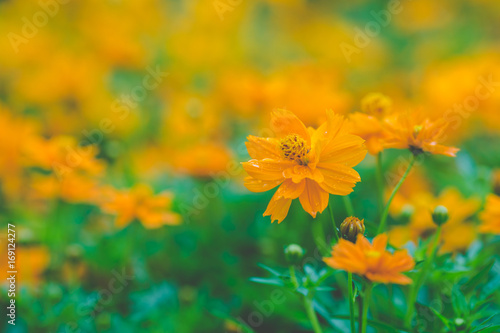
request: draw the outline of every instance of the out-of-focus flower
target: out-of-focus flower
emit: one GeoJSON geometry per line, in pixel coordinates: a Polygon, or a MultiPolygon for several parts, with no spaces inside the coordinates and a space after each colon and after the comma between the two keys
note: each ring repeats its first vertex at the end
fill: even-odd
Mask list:
{"type": "Polygon", "coordinates": [[[384,149],[384,143],[388,136],[387,130],[384,127],[384,118],[390,114],[392,110],[392,101],[386,96],[379,93],[370,93],[361,100],[361,108],[362,112],[357,112],[350,115],[349,118],[353,124],[353,133],[365,139],[368,152],[373,155],[376,155],[384,149]]]}
{"type": "Polygon", "coordinates": [[[356,182],[360,181],[360,175],[352,168],[364,159],[366,152],[361,138],[352,134],[343,117],[335,114],[331,111],[327,112],[328,120],[316,130],[311,128],[307,129],[304,125],[292,112],[279,109],[272,113],[271,126],[278,138],[264,138],[249,136],[246,144],[251,160],[242,164],[249,176],[245,180],[245,185],[251,192],[263,192],[279,186],[263,215],[271,215],[271,221],[277,220],[279,224],[286,217],[292,200],[298,198],[304,210],[314,217],[328,206],[329,194],[342,195],[347,195],[352,192],[356,182]]]}
{"type": "Polygon", "coordinates": [[[398,226],[391,229],[389,233],[389,241],[393,246],[400,247],[409,241],[417,242],[420,237],[424,239],[435,232],[437,227],[432,218],[432,209],[438,205],[442,205],[448,208],[449,219],[446,223],[442,225],[440,253],[464,251],[473,242],[477,235],[475,226],[471,223],[467,222],[469,218],[475,214],[479,208],[481,202],[476,198],[464,198],[459,191],[454,188],[450,188],[445,190],[436,198],[429,193],[425,193],[416,192],[406,200],[414,206],[415,210],[407,226],[398,226]]]}
{"type": "Polygon", "coordinates": [[[100,206],[103,211],[117,216],[114,224],[121,229],[131,223],[134,219],[138,219],[145,227],[151,229],[160,227],[164,225],[177,225],[181,223],[181,217],[170,210],[172,205],[173,195],[168,192],[163,192],[155,195],[150,187],[144,184],[140,184],[128,190],[122,191],[111,188],[107,188],[103,190],[103,200],[100,206]]]}
{"type": "Polygon", "coordinates": [[[266,99],[266,105],[267,109],[273,108],[277,106],[284,108],[293,107],[294,112],[305,124],[314,126],[319,125],[325,120],[324,114],[324,110],[331,109],[340,114],[345,114],[349,109],[352,103],[350,94],[342,88],[342,77],[338,71],[331,69],[327,70],[321,67],[306,65],[288,68],[280,72],[275,73],[264,82],[264,92],[266,99]]]}
{"type": "Polygon", "coordinates": [[[33,190],[33,196],[43,198],[45,199],[58,197],[68,202],[77,203],[96,203],[99,197],[99,185],[96,179],[88,176],[77,173],[71,173],[60,179],[57,178],[53,175],[46,175],[36,174],[31,177],[31,186],[33,190]]]}
{"type": "Polygon", "coordinates": [[[23,152],[24,152],[25,143],[36,137],[34,126],[29,121],[13,116],[5,109],[0,104],[0,178],[2,190],[8,197],[17,197],[20,193],[22,189],[23,178],[22,177],[23,169],[26,165],[23,152]]]}
{"type": "MultiPolygon", "coordinates": [[[[37,287],[40,283],[42,279],[42,275],[48,266],[50,259],[49,251],[45,246],[36,244],[18,244],[15,249],[16,255],[16,264],[23,266],[17,268],[17,282],[18,286],[29,287],[37,287]]],[[[4,272],[14,270],[7,267],[7,260],[5,259],[0,262],[0,269],[4,272]]],[[[8,283],[8,280],[2,279],[1,283],[8,283]]],[[[7,235],[3,234],[1,238],[6,239],[7,235]]],[[[6,244],[4,248],[8,248],[6,244]]]]}
{"type": "Polygon", "coordinates": [[[63,178],[73,172],[80,171],[93,175],[99,175],[104,169],[104,163],[100,160],[96,158],[98,151],[95,145],[88,146],[84,147],[77,145],[75,138],[67,136],[57,136],[50,139],[45,139],[40,137],[34,138],[26,143],[25,150],[28,165],[41,168],[47,170],[52,170],[58,178],[63,178]]]}
{"type": "Polygon", "coordinates": [[[383,234],[379,235],[373,239],[373,245],[361,234],[358,234],[356,244],[341,238],[338,244],[334,246],[330,257],[323,259],[326,264],[336,269],[340,269],[363,276],[373,282],[404,284],[409,284],[413,281],[402,273],[413,269],[415,265],[413,258],[404,250],[397,251],[393,254],[386,250],[387,242],[387,235],[383,234]]]}
{"type": "Polygon", "coordinates": [[[455,157],[459,149],[454,147],[450,147],[439,144],[439,142],[444,137],[449,124],[443,118],[436,121],[432,121],[428,118],[423,117],[423,113],[417,112],[408,113],[404,112],[397,114],[393,117],[386,119],[386,123],[389,135],[385,142],[384,147],[389,148],[408,149],[415,155],[425,152],[433,154],[438,154],[455,157]]]}
{"type": "Polygon", "coordinates": [[[364,97],[361,101],[361,110],[365,113],[374,116],[378,118],[382,118],[386,115],[392,111],[392,100],[388,97],[382,94],[378,93],[370,93],[364,97]]]}
{"type": "Polygon", "coordinates": [[[480,214],[481,224],[478,230],[482,233],[500,234],[500,197],[494,194],[490,194],[487,198],[486,205],[484,211],[480,214]]]}
{"type": "Polygon", "coordinates": [[[172,165],[177,171],[195,176],[205,177],[210,176],[214,173],[226,169],[231,158],[231,153],[227,148],[221,145],[206,143],[200,144],[174,152],[170,154],[172,156],[171,161],[172,165]]]}

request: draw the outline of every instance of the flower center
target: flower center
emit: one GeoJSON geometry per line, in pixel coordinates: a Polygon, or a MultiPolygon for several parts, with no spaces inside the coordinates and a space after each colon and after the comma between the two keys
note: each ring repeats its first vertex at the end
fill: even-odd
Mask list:
{"type": "Polygon", "coordinates": [[[279,147],[281,155],[284,159],[295,161],[302,165],[307,165],[308,161],[307,155],[311,149],[307,146],[307,142],[297,134],[290,134],[280,140],[279,147]]]}
{"type": "Polygon", "coordinates": [[[371,250],[370,250],[366,252],[366,256],[369,258],[379,258],[381,255],[381,253],[377,251],[371,250]]]}
{"type": "Polygon", "coordinates": [[[413,133],[415,137],[418,136],[418,135],[423,128],[423,126],[421,125],[415,125],[413,129],[413,133]]]}

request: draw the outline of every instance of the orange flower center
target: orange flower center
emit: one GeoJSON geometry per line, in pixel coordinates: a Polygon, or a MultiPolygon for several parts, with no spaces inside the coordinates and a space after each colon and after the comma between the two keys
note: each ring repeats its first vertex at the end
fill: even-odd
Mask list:
{"type": "Polygon", "coordinates": [[[306,140],[305,140],[296,134],[290,134],[280,140],[279,147],[281,155],[284,159],[295,161],[302,165],[307,165],[308,161],[307,154],[309,153],[310,149],[307,144],[306,140]]]}

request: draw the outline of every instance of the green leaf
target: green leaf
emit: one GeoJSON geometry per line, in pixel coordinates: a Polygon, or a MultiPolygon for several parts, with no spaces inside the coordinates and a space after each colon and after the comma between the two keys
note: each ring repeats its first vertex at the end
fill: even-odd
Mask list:
{"type": "Polygon", "coordinates": [[[494,326],[490,326],[477,330],[473,331],[473,333],[479,333],[477,332],[486,333],[495,333],[499,331],[500,329],[500,325],[496,325],[494,326]]]}
{"type": "Polygon", "coordinates": [[[265,278],[253,277],[249,279],[252,282],[263,284],[270,285],[284,286],[285,285],[283,281],[284,280],[272,278],[265,278]]]}
{"type": "Polygon", "coordinates": [[[313,267],[309,265],[305,265],[304,268],[304,270],[308,278],[311,282],[316,283],[319,278],[317,274],[313,268],[313,267]]]}
{"type": "Polygon", "coordinates": [[[284,275],[278,271],[263,264],[259,263],[257,265],[261,268],[267,271],[273,275],[279,277],[284,275]]]}
{"type": "Polygon", "coordinates": [[[417,313],[421,314],[422,313],[426,310],[424,309],[429,309],[435,317],[441,321],[447,328],[450,328],[450,323],[448,319],[442,315],[436,310],[431,307],[429,307],[420,303],[415,303],[416,307],[417,313]]]}
{"type": "Polygon", "coordinates": [[[336,288],[325,286],[320,286],[315,288],[314,289],[314,290],[322,292],[331,291],[337,290],[336,289],[336,288]]]}
{"type": "Polygon", "coordinates": [[[452,298],[452,305],[455,313],[457,317],[466,317],[468,314],[468,308],[467,303],[465,299],[465,296],[461,293],[460,288],[458,285],[454,285],[456,286],[453,286],[451,298],[452,298]]]}
{"type": "Polygon", "coordinates": [[[495,260],[492,260],[482,268],[481,268],[477,274],[472,277],[463,285],[462,290],[463,294],[468,294],[473,291],[476,287],[486,279],[487,279],[489,272],[494,264],[495,260]]]}
{"type": "Polygon", "coordinates": [[[487,328],[491,327],[492,324],[488,324],[489,320],[490,321],[497,315],[496,313],[492,315],[479,324],[479,326],[474,327],[474,329],[473,333],[477,332],[481,332],[481,330],[483,330],[487,328]]]}

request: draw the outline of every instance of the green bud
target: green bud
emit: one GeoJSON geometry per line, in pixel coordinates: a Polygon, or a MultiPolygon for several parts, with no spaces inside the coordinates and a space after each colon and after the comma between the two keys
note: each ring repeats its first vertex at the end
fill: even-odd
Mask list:
{"type": "Polygon", "coordinates": [[[432,214],[432,218],[435,224],[439,226],[440,226],[447,222],[449,217],[447,208],[445,206],[439,205],[434,210],[432,214]]]}
{"type": "Polygon", "coordinates": [[[456,329],[459,331],[462,331],[466,329],[467,325],[466,326],[466,321],[462,318],[455,318],[453,322],[454,322],[455,328],[456,329]]]}
{"type": "Polygon", "coordinates": [[[302,258],[305,252],[301,246],[296,244],[291,244],[286,247],[284,251],[286,259],[289,264],[294,265],[298,263],[302,258]]]}
{"type": "Polygon", "coordinates": [[[411,204],[405,204],[402,208],[401,210],[400,217],[405,223],[408,222],[414,213],[415,209],[411,204]]]}
{"type": "Polygon", "coordinates": [[[340,232],[342,237],[343,238],[350,241],[355,244],[357,237],[358,233],[363,235],[365,231],[364,220],[359,220],[358,218],[354,217],[347,217],[341,224],[340,228],[340,232]]]}

